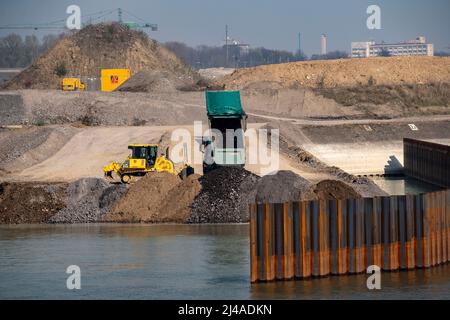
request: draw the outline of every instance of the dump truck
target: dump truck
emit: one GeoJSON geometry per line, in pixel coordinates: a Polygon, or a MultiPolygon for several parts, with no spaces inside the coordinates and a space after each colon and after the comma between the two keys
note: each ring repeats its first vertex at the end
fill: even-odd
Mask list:
{"type": "Polygon", "coordinates": [[[158,144],[130,144],[127,148],[131,150],[131,153],[126,160],[121,163],[113,162],[103,167],[104,174],[107,179],[114,181],[116,176],[124,184],[130,183],[133,177],[141,177],[150,172],[167,172],[178,175],[183,179],[194,173],[194,169],[190,166],[184,163],[176,170],[174,163],[167,157],[168,153],[168,148],[166,151],[166,155],[163,155],[158,156],[158,144]]]}
{"type": "Polygon", "coordinates": [[[63,78],[61,82],[61,89],[64,91],[84,91],[85,89],[85,84],[79,79],[81,78],[63,78]]]}
{"type": "Polygon", "coordinates": [[[202,142],[204,154],[203,168],[203,172],[206,173],[220,166],[236,166],[243,167],[245,164],[245,146],[244,133],[246,129],[246,124],[247,116],[242,107],[239,91],[206,91],[205,93],[208,122],[212,135],[204,137],[202,142]],[[213,132],[221,133],[218,138],[213,132]]]}

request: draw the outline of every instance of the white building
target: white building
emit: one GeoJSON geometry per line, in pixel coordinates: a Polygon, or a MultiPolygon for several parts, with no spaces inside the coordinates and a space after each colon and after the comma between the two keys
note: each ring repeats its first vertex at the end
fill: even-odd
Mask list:
{"type": "Polygon", "coordinates": [[[426,43],[425,37],[421,36],[413,40],[407,41],[402,43],[388,44],[384,43],[378,44],[373,41],[363,42],[351,42],[351,58],[363,58],[381,56],[383,52],[387,52],[392,56],[434,56],[434,48],[433,44],[426,43]]]}

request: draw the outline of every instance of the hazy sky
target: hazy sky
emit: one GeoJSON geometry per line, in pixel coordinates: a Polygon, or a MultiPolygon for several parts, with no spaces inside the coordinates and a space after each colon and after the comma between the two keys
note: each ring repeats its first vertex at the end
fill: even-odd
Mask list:
{"type": "MultiPolygon", "coordinates": [[[[297,33],[302,32],[302,49],[308,54],[318,53],[320,49],[320,34],[325,33],[328,37],[328,49],[350,51],[350,41],[372,40],[391,42],[412,39],[419,35],[425,35],[430,42],[435,44],[435,50],[443,50],[450,45],[450,0],[312,0],[308,1],[296,0],[171,0],[42,0],[0,0],[0,25],[41,23],[67,18],[66,9],[69,4],[79,4],[84,15],[99,11],[120,7],[133,13],[140,18],[159,25],[159,31],[149,33],[151,37],[160,41],[180,41],[192,45],[206,44],[211,45],[219,45],[224,38],[225,23],[229,25],[230,36],[255,47],[259,46],[294,51],[298,46],[297,33]],[[366,26],[366,10],[369,4],[378,4],[381,8],[382,30],[368,30],[366,26]]],[[[39,36],[49,31],[19,31],[23,34],[34,33],[39,36]]],[[[1,37],[12,30],[0,30],[1,37]]],[[[130,20],[129,16],[124,15],[125,20],[130,20]]]]}

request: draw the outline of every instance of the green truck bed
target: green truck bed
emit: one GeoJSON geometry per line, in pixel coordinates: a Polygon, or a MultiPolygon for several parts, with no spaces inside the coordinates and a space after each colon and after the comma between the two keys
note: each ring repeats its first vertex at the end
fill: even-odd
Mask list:
{"type": "Polygon", "coordinates": [[[206,103],[207,113],[208,117],[218,118],[220,117],[241,118],[246,115],[241,105],[240,92],[238,91],[205,91],[206,99],[206,103]]]}

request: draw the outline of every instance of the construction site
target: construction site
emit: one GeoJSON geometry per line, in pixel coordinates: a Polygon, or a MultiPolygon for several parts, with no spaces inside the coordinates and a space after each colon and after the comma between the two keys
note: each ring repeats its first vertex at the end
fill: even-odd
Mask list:
{"type": "Polygon", "coordinates": [[[248,208],[250,203],[265,201],[276,202],[385,196],[390,193],[370,177],[402,174],[403,160],[403,138],[414,138],[446,144],[450,144],[450,59],[437,57],[401,57],[299,62],[239,69],[219,75],[208,76],[208,69],[199,72],[188,66],[170,51],[141,33],[118,23],[104,23],[90,26],[62,39],[30,66],[3,84],[0,94],[0,173],[1,177],[0,224],[31,223],[137,222],[160,223],[196,223],[249,222],[248,208]],[[209,122],[204,92],[239,90],[248,128],[280,129],[279,166],[276,174],[262,175],[260,166],[243,163],[237,166],[221,166],[205,175],[200,164],[188,164],[194,173],[182,179],[176,173],[181,164],[173,163],[164,151],[172,147],[171,132],[179,127],[193,133],[193,121],[209,122]],[[150,150],[164,157],[171,169],[152,168],[133,177],[125,175],[126,183],[112,183],[105,178],[102,168],[112,161],[121,161],[129,155],[128,146],[134,144],[150,144],[158,147],[150,150]],[[84,79],[101,79],[101,85],[84,79]],[[64,66],[64,75],[57,73],[64,66]]]}
{"type": "MultiPolygon", "coordinates": [[[[422,26],[424,35],[405,42],[387,42],[369,38],[376,33],[393,36],[387,28],[365,34],[340,28],[334,34],[327,22],[295,22],[301,33],[274,35],[257,21],[251,26],[265,37],[250,36],[255,31],[232,20],[233,26],[215,17],[225,28],[224,44],[213,45],[221,32],[207,14],[229,4],[205,5],[203,27],[211,22],[211,30],[179,29],[190,9],[189,24],[196,19],[195,4],[163,9],[165,3],[129,5],[150,19],[156,11],[161,27],[120,8],[84,15],[78,28],[69,28],[70,19],[36,24],[16,24],[13,18],[1,22],[0,30],[20,30],[0,39],[0,240],[4,252],[0,256],[0,299],[318,299],[449,299],[450,223],[450,55],[438,54],[446,40],[422,26]],[[73,266],[83,270],[83,291],[65,279],[73,266]],[[280,39],[292,35],[298,49],[267,49],[266,45],[285,48],[280,39]],[[384,292],[365,278],[380,275],[384,292]],[[320,54],[310,52],[312,37],[320,50],[320,54]],[[341,50],[344,42],[352,45],[350,55],[341,50]],[[62,28],[66,31],[60,34],[41,33],[62,28]],[[371,40],[355,42],[357,36],[371,40]]],[[[291,15],[278,5],[268,4],[250,11],[280,10],[280,17],[291,15]]],[[[250,15],[241,5],[246,26],[250,15]]],[[[345,12],[350,27],[354,17],[345,12]]],[[[50,15],[43,15],[42,21],[50,21],[50,15]]],[[[85,7],[100,9],[100,4],[85,7]]]]}

